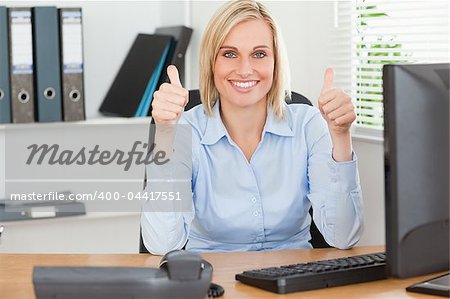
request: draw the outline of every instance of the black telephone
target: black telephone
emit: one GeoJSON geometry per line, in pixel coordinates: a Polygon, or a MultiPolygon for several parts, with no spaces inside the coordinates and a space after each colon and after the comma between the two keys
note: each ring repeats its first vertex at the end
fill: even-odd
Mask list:
{"type": "Polygon", "coordinates": [[[35,266],[33,272],[33,281],[36,299],[57,299],[61,298],[68,299],[82,298],[89,299],[117,299],[128,298],[139,299],[168,298],[199,299],[207,296],[220,295],[224,292],[220,287],[211,283],[213,269],[210,263],[202,259],[199,255],[186,251],[177,250],[167,253],[161,260],[159,269],[151,268],[125,267],[55,267],[35,266]],[[220,288],[218,292],[216,287],[220,288]]]}

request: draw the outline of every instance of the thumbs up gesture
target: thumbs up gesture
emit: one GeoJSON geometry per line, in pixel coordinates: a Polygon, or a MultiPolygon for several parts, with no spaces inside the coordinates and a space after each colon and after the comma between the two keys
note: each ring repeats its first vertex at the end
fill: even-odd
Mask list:
{"type": "Polygon", "coordinates": [[[152,116],[156,124],[176,124],[181,116],[188,101],[188,91],[182,87],[177,68],[173,64],[167,67],[167,72],[170,82],[171,83],[163,83],[158,90],[154,92],[152,104],[152,116]]]}
{"type": "Polygon", "coordinates": [[[333,88],[334,72],[332,68],[327,68],[325,72],[324,83],[318,101],[319,109],[323,117],[327,122],[331,135],[338,135],[349,132],[350,127],[352,123],[356,118],[354,106],[349,95],[348,95],[341,89],[333,88]]]}

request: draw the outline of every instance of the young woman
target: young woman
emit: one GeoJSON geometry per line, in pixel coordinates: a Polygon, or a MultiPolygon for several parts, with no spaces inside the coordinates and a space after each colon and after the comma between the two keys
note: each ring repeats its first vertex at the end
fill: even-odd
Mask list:
{"type": "Polygon", "coordinates": [[[329,244],[338,248],[349,248],[359,240],[362,232],[362,200],[355,154],[352,150],[350,127],[355,118],[354,108],[349,97],[340,89],[333,88],[333,70],[327,68],[319,101],[319,109],[306,105],[287,105],[285,98],[290,96],[288,63],[278,28],[270,12],[261,4],[252,0],[240,0],[226,3],[212,18],[203,37],[200,53],[200,93],[203,104],[183,113],[184,108],[188,101],[188,91],[181,86],[176,68],[172,65],[167,70],[170,82],[162,85],[154,95],[152,115],[157,125],[187,123],[192,127],[192,188],[193,212],[143,212],[141,220],[143,241],[149,251],[158,254],[186,246],[187,250],[204,251],[240,251],[311,248],[309,231],[311,219],[307,211],[313,206],[315,222],[329,244]]]}

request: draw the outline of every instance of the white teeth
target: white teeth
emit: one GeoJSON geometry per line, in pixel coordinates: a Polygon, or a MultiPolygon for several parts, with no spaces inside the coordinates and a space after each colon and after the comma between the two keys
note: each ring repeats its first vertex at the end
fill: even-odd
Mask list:
{"type": "Polygon", "coordinates": [[[231,83],[240,88],[250,88],[256,85],[257,81],[240,82],[231,81],[233,82],[231,83]]]}

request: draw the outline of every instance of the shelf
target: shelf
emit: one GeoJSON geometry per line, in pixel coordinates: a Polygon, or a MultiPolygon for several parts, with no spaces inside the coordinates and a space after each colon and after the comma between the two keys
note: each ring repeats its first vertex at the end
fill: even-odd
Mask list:
{"type": "Polygon", "coordinates": [[[63,222],[74,221],[84,221],[92,219],[103,219],[123,217],[130,217],[139,218],[141,213],[139,212],[87,212],[86,214],[73,216],[61,217],[40,218],[12,221],[0,221],[0,224],[10,226],[15,224],[21,225],[21,224],[25,225],[34,224],[44,224],[63,221],[63,222]]]}
{"type": "Polygon", "coordinates": [[[36,122],[32,123],[8,124],[0,124],[0,130],[11,129],[15,129],[40,128],[56,128],[63,127],[86,126],[96,126],[109,125],[132,124],[150,124],[151,117],[133,117],[129,118],[119,117],[101,117],[103,118],[87,119],[89,120],[70,122],[62,122],[40,123],[36,122]]]}

